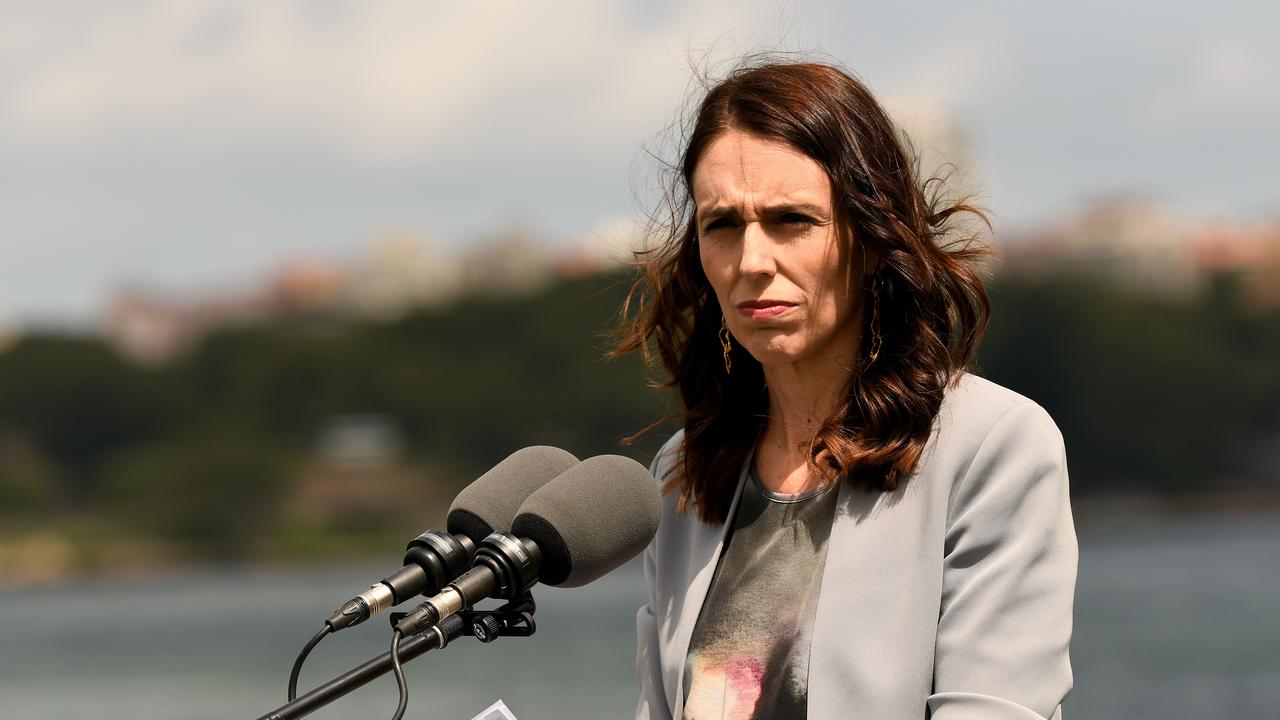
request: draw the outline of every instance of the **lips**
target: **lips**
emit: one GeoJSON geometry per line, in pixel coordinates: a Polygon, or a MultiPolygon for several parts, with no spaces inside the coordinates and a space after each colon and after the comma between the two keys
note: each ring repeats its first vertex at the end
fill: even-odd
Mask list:
{"type": "Polygon", "coordinates": [[[759,300],[740,303],[736,306],[740,315],[753,319],[770,318],[778,316],[794,307],[794,303],[778,300],[759,300]]]}

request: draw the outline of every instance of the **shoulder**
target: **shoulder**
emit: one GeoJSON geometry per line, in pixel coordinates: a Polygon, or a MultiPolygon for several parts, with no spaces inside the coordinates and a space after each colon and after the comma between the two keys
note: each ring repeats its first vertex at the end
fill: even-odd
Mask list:
{"type": "Polygon", "coordinates": [[[659,449],[650,465],[650,472],[660,485],[665,481],[668,474],[679,460],[685,431],[681,429],[675,432],[659,449]]]}
{"type": "Polygon", "coordinates": [[[1011,389],[998,384],[984,377],[965,371],[945,390],[942,410],[951,414],[951,421],[962,420],[975,420],[987,417],[996,417],[1017,406],[1029,403],[1035,404],[1033,400],[1011,389]]]}
{"type": "Polygon", "coordinates": [[[663,512],[656,543],[661,544],[661,538],[692,532],[700,523],[696,512],[680,510],[679,506],[680,492],[663,492],[666,484],[683,460],[684,441],[685,435],[684,430],[680,429],[667,439],[657,452],[650,466],[650,472],[657,484],[662,497],[663,512]]]}
{"type": "Polygon", "coordinates": [[[1066,451],[1062,434],[1050,414],[1034,400],[979,376],[966,373],[955,386],[948,390],[937,420],[933,461],[950,480],[948,515],[954,518],[965,508],[984,497],[1003,497],[1011,501],[1041,492],[1054,504],[1067,493],[1066,451]]]}
{"type": "Polygon", "coordinates": [[[956,383],[947,388],[935,423],[940,442],[944,440],[955,450],[965,449],[974,451],[991,437],[992,433],[1006,434],[1013,433],[1061,444],[1061,433],[1049,413],[1037,402],[1015,391],[979,376],[965,371],[956,383]]]}

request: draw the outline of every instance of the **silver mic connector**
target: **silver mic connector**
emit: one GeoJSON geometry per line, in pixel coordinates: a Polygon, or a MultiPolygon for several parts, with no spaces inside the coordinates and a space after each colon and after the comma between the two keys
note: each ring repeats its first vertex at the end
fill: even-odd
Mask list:
{"type": "Polygon", "coordinates": [[[382,583],[373,584],[369,589],[357,596],[359,598],[364,601],[369,610],[370,615],[377,614],[394,605],[394,595],[389,587],[382,583]]]}

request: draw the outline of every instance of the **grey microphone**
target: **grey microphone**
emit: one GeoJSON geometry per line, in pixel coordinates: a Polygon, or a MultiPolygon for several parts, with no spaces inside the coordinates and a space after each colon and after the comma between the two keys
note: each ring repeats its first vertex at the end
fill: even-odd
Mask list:
{"type": "Polygon", "coordinates": [[[661,500],[657,485],[645,466],[629,458],[613,455],[592,457],[567,470],[528,497],[513,520],[510,533],[493,532],[478,547],[473,567],[400,621],[396,628],[406,635],[421,632],[453,614],[489,597],[517,598],[539,581],[552,586],[577,587],[598,579],[640,553],[654,537],[661,517],[661,500]]]}
{"type": "Polygon", "coordinates": [[[517,451],[461,491],[450,506],[447,519],[448,532],[455,535],[464,535],[477,543],[494,531],[505,531],[509,529],[522,504],[535,492],[569,469],[579,464],[578,458],[564,450],[549,446],[533,446],[517,451]]]}
{"type": "Polygon", "coordinates": [[[420,594],[433,594],[471,567],[478,542],[496,530],[508,530],[520,506],[531,494],[580,461],[566,450],[548,446],[533,446],[516,451],[461,491],[452,504],[447,519],[448,533],[427,530],[409,543],[402,568],[342,605],[326,622],[332,632],[361,623],[379,612],[420,594]]]}
{"type": "Polygon", "coordinates": [[[538,581],[551,586],[578,587],[594,581],[640,553],[654,538],[661,516],[661,497],[656,483],[646,467],[628,457],[604,455],[591,458],[564,473],[530,496],[520,507],[511,526],[511,534],[534,541],[543,555],[538,581]]]}

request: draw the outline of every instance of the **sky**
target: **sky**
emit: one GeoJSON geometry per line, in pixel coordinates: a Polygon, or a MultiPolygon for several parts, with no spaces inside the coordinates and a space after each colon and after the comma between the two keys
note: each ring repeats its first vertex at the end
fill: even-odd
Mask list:
{"type": "Polygon", "coordinates": [[[1092,197],[1135,192],[1189,218],[1264,220],[1279,215],[1280,115],[1280,4],[1271,1],[989,2],[632,2],[236,1],[118,1],[8,0],[0,4],[0,324],[92,324],[121,283],[141,283],[181,293],[259,277],[284,261],[355,258],[379,236],[400,231],[419,232],[440,248],[455,250],[505,227],[530,226],[551,246],[566,246],[639,219],[652,204],[658,157],[672,158],[672,125],[697,94],[694,68],[721,70],[746,51],[781,50],[840,64],[856,75],[909,126],[913,115],[947,118],[964,138],[964,169],[996,223],[997,236],[1071,213],[1092,197]]]}

